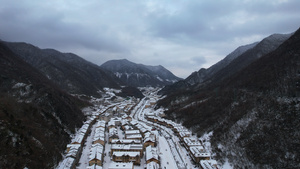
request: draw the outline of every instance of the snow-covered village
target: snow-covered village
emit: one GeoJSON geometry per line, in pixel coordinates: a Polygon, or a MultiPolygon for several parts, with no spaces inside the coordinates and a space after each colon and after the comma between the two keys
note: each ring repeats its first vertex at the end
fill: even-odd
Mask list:
{"type": "Polygon", "coordinates": [[[149,88],[143,88],[143,93],[146,97],[142,99],[137,99],[133,97],[124,99],[115,95],[118,90],[110,89],[106,88],[105,98],[93,100],[94,107],[85,108],[84,111],[88,119],[80,129],[76,133],[66,148],[63,161],[60,162],[56,169],[74,168],[79,169],[176,169],[214,169],[221,168],[213,158],[210,146],[210,133],[199,138],[186,128],[170,120],[163,118],[164,114],[162,109],[155,110],[154,107],[161,96],[157,95],[159,88],[149,88]]]}

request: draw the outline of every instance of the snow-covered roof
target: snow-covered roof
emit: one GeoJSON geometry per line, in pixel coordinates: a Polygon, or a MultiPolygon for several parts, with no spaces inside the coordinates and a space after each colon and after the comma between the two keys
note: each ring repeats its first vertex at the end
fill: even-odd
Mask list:
{"type": "Polygon", "coordinates": [[[122,144],[112,144],[111,147],[112,151],[113,149],[117,149],[120,150],[118,149],[129,150],[141,150],[143,149],[143,145],[141,144],[132,144],[128,145],[122,144]]]}
{"type": "Polygon", "coordinates": [[[130,139],[113,139],[111,142],[111,144],[140,144],[141,142],[141,140],[137,139],[138,140],[130,139]]]}
{"type": "Polygon", "coordinates": [[[183,139],[186,145],[190,147],[193,146],[202,146],[202,145],[199,140],[195,137],[187,137],[183,138],[183,139]]]}
{"type": "Polygon", "coordinates": [[[215,160],[202,160],[201,159],[200,164],[203,169],[217,169],[217,161],[215,160]]]}
{"type": "Polygon", "coordinates": [[[95,164],[91,166],[89,166],[85,169],[103,169],[103,167],[101,166],[99,166],[95,164]]]}
{"type": "Polygon", "coordinates": [[[126,130],[125,133],[125,135],[131,135],[136,134],[140,134],[140,131],[138,130],[126,130]]]}
{"type": "Polygon", "coordinates": [[[102,159],[103,147],[101,144],[97,143],[98,144],[93,144],[90,151],[89,161],[93,160],[94,159],[100,160],[102,159]]]}
{"type": "Polygon", "coordinates": [[[74,159],[77,155],[79,148],[80,150],[81,145],[79,144],[68,144],[67,147],[69,150],[66,155],[66,157],[74,157],[74,159]]]}
{"type": "Polygon", "coordinates": [[[151,159],[157,159],[158,161],[158,157],[157,150],[154,146],[153,148],[150,144],[150,146],[146,147],[146,161],[150,160],[151,159]]]}
{"type": "Polygon", "coordinates": [[[105,126],[106,122],[104,120],[100,120],[102,121],[98,121],[96,124],[96,127],[101,127],[105,128],[105,126]]]}
{"type": "Polygon", "coordinates": [[[110,128],[109,131],[109,137],[116,135],[117,135],[118,132],[116,128],[110,128]]]}
{"type": "Polygon", "coordinates": [[[140,152],[136,152],[124,151],[116,151],[118,152],[114,151],[113,154],[114,156],[119,157],[126,156],[135,157],[140,155],[140,152]]]}
{"type": "Polygon", "coordinates": [[[108,168],[109,169],[133,169],[133,163],[121,163],[111,162],[108,168]]]}
{"type": "Polygon", "coordinates": [[[151,162],[147,164],[147,169],[159,169],[159,164],[158,164],[155,162],[151,162]]]}
{"type": "Polygon", "coordinates": [[[132,134],[130,135],[126,135],[125,138],[128,139],[142,139],[143,138],[141,134],[132,134]]]}
{"type": "Polygon", "coordinates": [[[57,168],[58,169],[70,169],[72,166],[75,160],[75,159],[71,157],[68,157],[64,159],[57,168]]]}
{"type": "Polygon", "coordinates": [[[208,152],[206,152],[204,148],[202,147],[204,146],[193,146],[189,148],[194,157],[209,157],[212,155],[208,152]]]}

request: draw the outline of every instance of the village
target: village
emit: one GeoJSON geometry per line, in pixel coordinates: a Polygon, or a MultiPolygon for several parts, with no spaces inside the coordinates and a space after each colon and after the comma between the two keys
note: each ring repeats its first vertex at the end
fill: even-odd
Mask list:
{"type": "Polygon", "coordinates": [[[67,146],[65,152],[63,161],[57,166],[57,169],[64,169],[68,168],[77,169],[194,169],[198,168],[207,169],[215,169],[219,168],[217,161],[212,159],[209,140],[204,140],[196,137],[193,133],[183,126],[170,120],[163,118],[164,114],[162,109],[154,110],[157,100],[161,99],[157,93],[159,88],[144,88],[142,91],[145,96],[143,99],[129,98],[124,99],[115,95],[118,91],[106,88],[106,95],[101,99],[95,99],[94,102],[95,107],[84,110],[88,119],[72,138],[72,141],[67,146]]]}

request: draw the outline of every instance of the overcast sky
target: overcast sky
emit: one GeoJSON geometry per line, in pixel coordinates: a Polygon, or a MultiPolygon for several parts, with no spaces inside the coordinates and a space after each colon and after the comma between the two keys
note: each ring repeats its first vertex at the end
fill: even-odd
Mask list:
{"type": "Polygon", "coordinates": [[[169,0],[50,0],[0,0],[0,39],[7,41],[20,41],[30,43],[41,48],[53,48],[63,52],[71,52],[99,65],[109,60],[126,58],[131,61],[148,65],[162,65],[178,76],[185,78],[194,71],[208,67],[222,59],[239,46],[251,43],[259,40],[274,33],[290,33],[296,31],[300,25],[300,0],[169,0]]]}

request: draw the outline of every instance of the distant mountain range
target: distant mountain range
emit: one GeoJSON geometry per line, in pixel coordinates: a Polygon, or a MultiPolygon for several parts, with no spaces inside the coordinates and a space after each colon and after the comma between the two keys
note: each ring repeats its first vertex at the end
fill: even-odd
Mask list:
{"type": "Polygon", "coordinates": [[[164,88],[161,92],[167,96],[164,99],[160,100],[157,107],[164,106],[167,110],[165,113],[167,117],[181,123],[195,132],[200,136],[205,133],[212,132],[211,140],[213,152],[216,153],[215,158],[223,164],[226,159],[232,164],[234,168],[299,168],[300,154],[300,137],[299,137],[300,119],[300,29],[294,33],[287,35],[274,34],[257,43],[244,46],[239,54],[224,64],[224,60],[231,56],[234,52],[230,54],[223,60],[208,69],[201,69],[191,75],[186,79],[164,88]]]}
{"type": "Polygon", "coordinates": [[[70,93],[75,94],[84,94],[90,96],[99,96],[98,91],[103,89],[103,87],[120,88],[118,82],[109,73],[104,71],[98,66],[85,60],[78,56],[74,54],[70,53],[62,53],[58,51],[51,49],[40,49],[30,44],[24,43],[5,43],[8,47],[25,61],[37,69],[62,89],[70,93]]]}
{"type": "Polygon", "coordinates": [[[155,86],[153,87],[159,86],[161,87],[176,82],[181,79],[177,77],[168,70],[162,66],[161,65],[157,66],[149,66],[141,64],[137,64],[129,61],[125,59],[121,60],[114,60],[108,61],[101,65],[101,68],[111,72],[115,74],[115,75],[121,82],[127,86],[140,87],[151,86],[155,86]]]}

